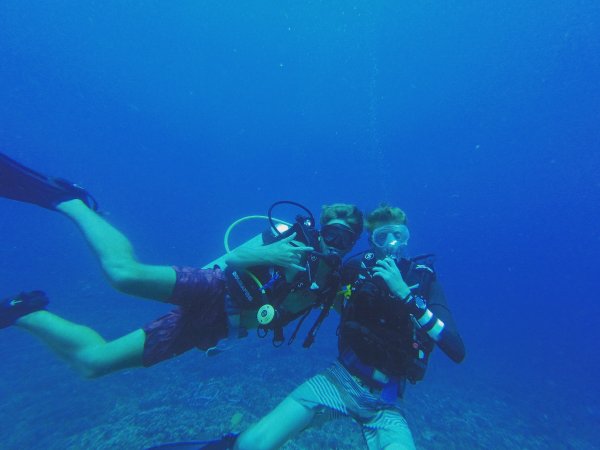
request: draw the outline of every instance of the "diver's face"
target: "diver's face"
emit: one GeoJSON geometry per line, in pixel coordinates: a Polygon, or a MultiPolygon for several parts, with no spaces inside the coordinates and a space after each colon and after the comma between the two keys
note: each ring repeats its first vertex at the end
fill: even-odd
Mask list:
{"type": "Polygon", "coordinates": [[[351,250],[358,237],[350,225],[345,220],[339,219],[334,219],[324,224],[320,231],[321,252],[326,254],[335,253],[341,256],[343,256],[351,250]]]}
{"type": "Polygon", "coordinates": [[[395,259],[401,258],[405,252],[410,235],[408,228],[403,224],[394,222],[381,224],[373,230],[369,238],[374,250],[378,257],[391,257],[395,259]]]}

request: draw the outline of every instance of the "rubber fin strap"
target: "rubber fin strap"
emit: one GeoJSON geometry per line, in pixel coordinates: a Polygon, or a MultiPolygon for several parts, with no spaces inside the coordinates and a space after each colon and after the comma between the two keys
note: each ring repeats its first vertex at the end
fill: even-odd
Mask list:
{"type": "Polygon", "coordinates": [[[272,328],[274,333],[273,344],[276,347],[280,347],[285,339],[284,332],[284,327],[298,318],[301,317],[297,325],[295,330],[286,345],[291,345],[294,341],[298,331],[305,318],[308,316],[314,305],[310,305],[310,306],[295,313],[292,313],[283,308],[280,308],[280,320],[276,326],[272,328]]]}

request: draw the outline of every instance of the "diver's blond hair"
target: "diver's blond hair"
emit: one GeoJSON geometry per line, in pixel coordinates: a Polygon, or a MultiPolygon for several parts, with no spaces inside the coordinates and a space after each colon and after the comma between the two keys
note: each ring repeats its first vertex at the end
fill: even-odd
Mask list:
{"type": "Polygon", "coordinates": [[[392,223],[395,224],[400,224],[407,225],[407,218],[406,214],[402,209],[382,203],[379,207],[372,211],[367,217],[365,223],[366,229],[371,232],[380,226],[392,223]]]}

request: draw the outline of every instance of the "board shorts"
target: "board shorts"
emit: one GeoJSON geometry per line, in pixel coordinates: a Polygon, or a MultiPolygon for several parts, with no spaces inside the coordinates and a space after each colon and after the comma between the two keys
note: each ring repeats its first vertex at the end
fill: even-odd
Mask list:
{"type": "Polygon", "coordinates": [[[172,295],[168,302],[177,305],[177,308],[143,327],[146,336],[143,354],[143,366],[149,367],[162,361],[179,355],[193,348],[205,350],[215,346],[219,340],[226,338],[228,334],[228,322],[225,304],[225,299],[227,292],[224,274],[218,267],[211,269],[202,269],[187,267],[174,267],[176,274],[176,281],[172,295]]]}
{"type": "Polygon", "coordinates": [[[415,449],[414,441],[406,420],[399,405],[386,403],[380,398],[380,392],[367,386],[357,377],[353,375],[337,360],[335,363],[323,372],[307,380],[290,394],[292,398],[308,409],[316,411],[316,420],[328,420],[346,416],[353,418],[360,426],[369,450],[382,449],[392,444],[400,445],[402,449],[411,450],[415,449]]]}

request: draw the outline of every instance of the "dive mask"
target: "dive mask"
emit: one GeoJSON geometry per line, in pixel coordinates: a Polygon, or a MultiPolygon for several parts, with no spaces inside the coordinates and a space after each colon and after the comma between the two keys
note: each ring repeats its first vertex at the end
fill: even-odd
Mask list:
{"type": "Polygon", "coordinates": [[[404,225],[387,225],[376,228],[372,233],[371,238],[372,243],[378,248],[382,250],[388,256],[395,258],[401,257],[408,244],[408,242],[410,235],[408,228],[404,225]]]}
{"type": "Polygon", "coordinates": [[[357,237],[355,232],[348,226],[338,223],[323,225],[320,231],[321,236],[326,245],[342,252],[347,252],[353,247],[357,237]]]}

